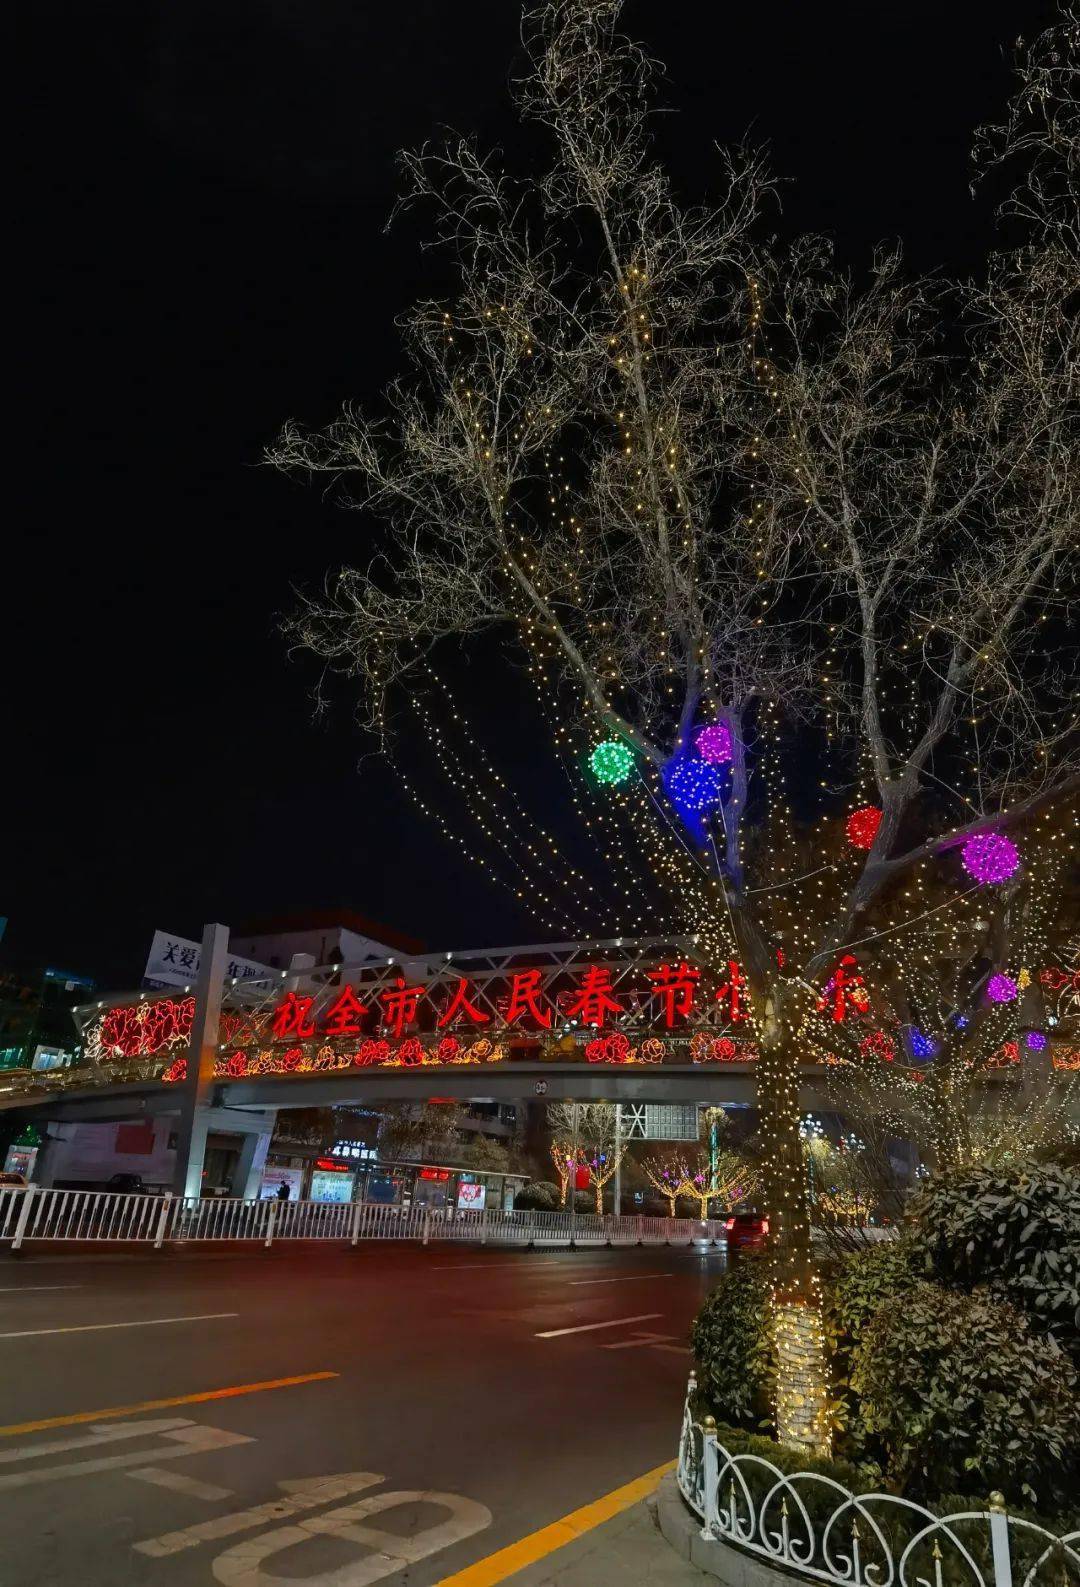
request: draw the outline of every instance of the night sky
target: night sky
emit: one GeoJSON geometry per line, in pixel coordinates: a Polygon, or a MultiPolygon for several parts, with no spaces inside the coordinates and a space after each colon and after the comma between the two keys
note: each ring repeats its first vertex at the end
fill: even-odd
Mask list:
{"type": "MultiPolygon", "coordinates": [[[[296,587],[318,585],[360,542],[360,521],[259,465],[260,452],[287,416],[321,425],[347,397],[371,405],[400,364],[392,318],[417,294],[442,285],[411,224],[383,232],[395,191],[394,151],[449,125],[527,159],[505,90],[519,42],[513,0],[371,5],[355,0],[173,0],[27,8],[21,115],[13,169],[21,212],[8,245],[22,284],[7,298],[17,349],[15,499],[2,628],[8,716],[2,912],[11,918],[0,958],[88,971],[117,986],[137,981],[154,927],[197,935],[203,922],[346,906],[442,947],[535,939],[537,928],[459,862],[366,750],[344,685],[318,722],[311,711],[314,664],[288,655],[276,626],[296,587]]],[[[847,0],[709,6],[630,3],[626,23],[669,66],[668,99],[680,112],[658,121],[658,138],[684,196],[708,190],[715,142],[749,135],[768,144],[785,187],[785,229],[827,229],[856,269],[876,239],[902,237],[916,268],[972,269],[989,237],[989,204],[969,200],[967,156],[973,124],[1000,115],[1009,86],[1009,45],[1048,24],[1052,8],[1032,0],[908,0],[891,8],[847,0]]],[[[509,755],[542,792],[548,739],[515,710],[513,681],[488,691],[486,667],[457,667],[457,686],[509,755]]]]}

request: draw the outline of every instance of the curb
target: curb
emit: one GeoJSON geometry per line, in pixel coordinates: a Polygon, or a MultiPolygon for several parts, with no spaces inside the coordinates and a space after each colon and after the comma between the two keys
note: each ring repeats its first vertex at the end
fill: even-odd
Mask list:
{"type": "Polygon", "coordinates": [[[790,1587],[802,1578],[777,1570],[721,1542],[702,1537],[700,1520],[690,1511],[679,1491],[674,1473],[664,1476],[650,1502],[660,1534],[679,1555],[700,1571],[718,1580],[726,1587],[790,1587]]]}

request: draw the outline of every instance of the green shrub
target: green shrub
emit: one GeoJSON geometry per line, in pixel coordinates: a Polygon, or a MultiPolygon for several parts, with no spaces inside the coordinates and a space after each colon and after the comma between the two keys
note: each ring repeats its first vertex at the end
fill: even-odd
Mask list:
{"type": "Polygon", "coordinates": [[[713,1414],[725,1422],[752,1426],[771,1425],[775,1360],[770,1334],[768,1312],[770,1286],[764,1259],[743,1257],[721,1279],[706,1300],[693,1323],[691,1338],[696,1359],[698,1386],[713,1414]]]}
{"type": "Polygon", "coordinates": [[[989,1491],[999,1488],[1010,1500],[1026,1499],[1048,1511],[1075,1493],[1080,1427],[1077,1376],[1069,1358],[1054,1339],[1033,1332],[1024,1314],[982,1288],[970,1294],[923,1282],[906,1294],[902,1305],[881,1306],[856,1345],[851,1381],[868,1432],[880,1435],[887,1457],[888,1477],[904,1492],[932,1503],[943,1492],[970,1493],[984,1502],[989,1491]]]}
{"type": "Polygon", "coordinates": [[[530,1181],[524,1185],[516,1195],[514,1203],[515,1210],[536,1211],[556,1211],[561,1206],[558,1188],[555,1184],[543,1181],[530,1181]]]}
{"type": "Polygon", "coordinates": [[[823,1283],[825,1331],[831,1352],[832,1422],[838,1450],[851,1459],[882,1458],[879,1443],[869,1433],[850,1381],[855,1351],[868,1325],[883,1305],[902,1303],[901,1298],[919,1282],[912,1246],[908,1240],[894,1240],[865,1247],[842,1258],[823,1283]]]}
{"type": "Polygon", "coordinates": [[[1059,1163],[1029,1161],[1007,1165],[985,1165],[958,1171],[928,1183],[911,1207],[916,1219],[913,1243],[926,1273],[945,1283],[968,1289],[984,1284],[1025,1311],[1037,1330],[1051,1332],[1080,1359],[1080,1175],[1059,1163]]]}

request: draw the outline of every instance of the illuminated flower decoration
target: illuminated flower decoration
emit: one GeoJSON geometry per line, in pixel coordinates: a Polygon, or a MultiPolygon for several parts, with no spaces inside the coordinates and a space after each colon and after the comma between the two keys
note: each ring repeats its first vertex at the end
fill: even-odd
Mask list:
{"type": "Polygon", "coordinates": [[[357,1064],[364,1066],[385,1062],[389,1055],[389,1043],[381,1039],[368,1039],[361,1042],[356,1055],[357,1064]]]}
{"type": "Polygon", "coordinates": [[[933,1057],[936,1050],[936,1044],[933,1038],[914,1027],[911,1032],[910,1042],[912,1055],[915,1059],[925,1060],[933,1057]]]}
{"type": "Polygon", "coordinates": [[[875,806],[864,806],[851,813],[846,822],[846,832],[849,842],[858,849],[869,850],[873,845],[882,817],[882,811],[875,806]]]}
{"type": "Polygon", "coordinates": [[[727,723],[719,722],[702,728],[695,737],[695,746],[700,757],[706,762],[712,765],[720,765],[730,761],[732,757],[732,743],[730,729],[727,723]]]}
{"type": "Polygon", "coordinates": [[[719,774],[713,767],[704,761],[691,758],[681,758],[669,763],[664,774],[666,788],[673,803],[682,811],[698,816],[721,802],[721,782],[719,774]]]}
{"type": "Polygon", "coordinates": [[[875,1058],[883,1062],[894,1062],[896,1055],[896,1044],[885,1032],[879,1030],[871,1033],[860,1041],[858,1051],[863,1058],[875,1058]]]}
{"type": "Polygon", "coordinates": [[[446,1036],[438,1042],[436,1052],[439,1061],[443,1063],[450,1063],[454,1061],[460,1051],[460,1044],[457,1038],[452,1036],[446,1036]]]}
{"type": "Polygon", "coordinates": [[[608,1046],[606,1038],[598,1038],[585,1045],[585,1056],[588,1062],[593,1063],[605,1062],[607,1058],[607,1050],[608,1046]]]}
{"type": "Polygon", "coordinates": [[[690,1039],[690,1051],[692,1062],[697,1063],[705,1061],[709,1055],[710,1039],[704,1032],[698,1032],[690,1039]]]}
{"type": "Polygon", "coordinates": [[[1005,974],[995,974],[990,979],[987,986],[987,995],[990,1000],[996,1003],[1004,1003],[1014,1001],[1018,994],[1018,989],[1014,980],[1005,974]]]}
{"type": "Polygon", "coordinates": [[[630,1061],[632,1054],[631,1044],[626,1035],[620,1032],[615,1032],[608,1039],[608,1061],[623,1063],[630,1061]]]}
{"type": "Polygon", "coordinates": [[[227,1061],[225,1067],[226,1074],[232,1077],[242,1077],[247,1071],[248,1063],[246,1055],[241,1052],[234,1052],[227,1061]]]}
{"type": "Polygon", "coordinates": [[[643,1041],[638,1051],[639,1062],[650,1063],[658,1063],[663,1062],[665,1049],[662,1041],[654,1037],[650,1037],[643,1041]]]}
{"type": "Polygon", "coordinates": [[[710,1056],[714,1061],[723,1062],[732,1062],[738,1057],[738,1049],[736,1044],[731,1038],[722,1037],[714,1040],[711,1045],[710,1056]]]}
{"type": "MultiPolygon", "coordinates": [[[[492,1058],[495,1051],[492,1043],[487,1038],[481,1038],[470,1046],[467,1053],[467,1058],[473,1062],[482,1062],[492,1058]]],[[[499,1056],[503,1055],[500,1050],[499,1056]]]]}
{"type": "Polygon", "coordinates": [[[401,1065],[410,1067],[422,1064],[424,1059],[424,1050],[420,1041],[415,1038],[409,1038],[402,1042],[397,1050],[396,1058],[401,1065]]]}
{"type": "Polygon", "coordinates": [[[992,1055],[988,1061],[991,1067],[1004,1067],[1020,1063],[1019,1044],[1015,1041],[1005,1042],[997,1052],[992,1055]]]}
{"type": "Polygon", "coordinates": [[[180,1082],[186,1079],[187,1073],[187,1057],[181,1057],[174,1060],[163,1072],[161,1078],[163,1082],[170,1083],[180,1082]]]}
{"type": "Polygon", "coordinates": [[[1044,1033],[1037,1031],[1031,1031],[1026,1034],[1025,1042],[1029,1050],[1039,1052],[1043,1051],[1047,1046],[1047,1038],[1044,1033]]]}
{"type": "Polygon", "coordinates": [[[590,767],[598,782],[611,785],[623,783],[628,779],[633,769],[634,759],[632,751],[623,741],[614,739],[601,742],[595,747],[590,757],[590,767]]]}
{"type": "Polygon", "coordinates": [[[999,884],[1012,877],[1019,867],[1019,854],[1014,844],[1004,835],[994,832],[974,834],[965,841],[961,853],[962,865],[977,882],[987,885],[999,884]]]}
{"type": "Polygon", "coordinates": [[[280,1072],[292,1072],[299,1068],[304,1055],[302,1048],[294,1048],[285,1052],[280,1059],[280,1072]]]}

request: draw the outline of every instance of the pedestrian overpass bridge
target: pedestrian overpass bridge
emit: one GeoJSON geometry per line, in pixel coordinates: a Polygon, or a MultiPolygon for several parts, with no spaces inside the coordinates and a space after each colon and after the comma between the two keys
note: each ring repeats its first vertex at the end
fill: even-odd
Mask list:
{"type": "MultiPolygon", "coordinates": [[[[598,1100],[625,1103],[753,1104],[758,1058],[743,975],[737,963],[709,964],[694,938],[621,939],[474,950],[350,965],[294,965],[268,979],[207,983],[180,991],[119,993],[72,1010],[83,1040],[83,1062],[68,1070],[0,1076],[0,1109],[40,1122],[120,1120],[182,1112],[198,1092],[199,1104],[237,1121],[247,1113],[263,1121],[280,1109],[442,1098],[465,1101],[598,1100]]],[[[800,1107],[829,1108],[829,1055],[818,1044],[801,1064],[800,1107]]],[[[836,1050],[855,1052],[866,1026],[836,1026],[836,1050]]]]}

